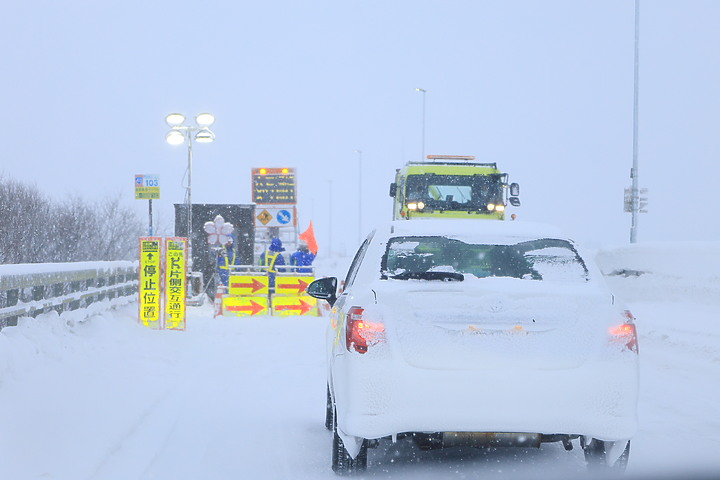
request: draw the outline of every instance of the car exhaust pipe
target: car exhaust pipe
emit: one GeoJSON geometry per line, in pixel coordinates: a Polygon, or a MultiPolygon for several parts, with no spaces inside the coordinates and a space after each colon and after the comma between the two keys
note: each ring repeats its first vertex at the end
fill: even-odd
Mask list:
{"type": "Polygon", "coordinates": [[[442,443],[443,447],[456,447],[460,446],[481,447],[515,447],[538,448],[541,446],[542,435],[538,433],[518,433],[496,432],[444,432],[442,435],[442,443]]]}

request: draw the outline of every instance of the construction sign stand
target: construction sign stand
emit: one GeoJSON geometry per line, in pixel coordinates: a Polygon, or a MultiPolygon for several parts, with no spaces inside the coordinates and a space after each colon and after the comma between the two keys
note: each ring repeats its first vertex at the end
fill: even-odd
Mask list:
{"type": "Polygon", "coordinates": [[[305,315],[310,316],[318,316],[317,299],[306,294],[305,291],[308,285],[314,280],[313,267],[305,267],[286,266],[284,272],[278,272],[275,281],[275,292],[272,297],[272,315],[277,316],[305,315]],[[301,269],[304,271],[310,269],[312,273],[298,273],[296,269],[301,269]]]}
{"type": "Polygon", "coordinates": [[[227,288],[227,293],[222,295],[222,301],[221,310],[223,316],[259,316],[268,315],[270,306],[269,285],[267,274],[267,267],[262,267],[251,265],[241,265],[237,266],[230,266],[229,284],[227,288]]]}
{"type": "Polygon", "coordinates": [[[140,265],[138,270],[139,274],[139,290],[138,294],[139,314],[139,321],[145,326],[154,329],[162,329],[161,289],[162,237],[140,237],[139,254],[140,265]]]}
{"type": "MultiPolygon", "coordinates": [[[[313,273],[295,273],[297,267],[289,266],[282,266],[287,272],[277,272],[275,280],[275,293],[270,293],[267,266],[240,265],[242,266],[232,266],[227,294],[221,294],[221,302],[219,310],[223,316],[285,316],[296,315],[319,316],[317,300],[305,293],[305,289],[314,279],[313,273]]],[[[305,270],[313,267],[301,267],[305,270]]]]}
{"type": "Polygon", "coordinates": [[[139,242],[139,293],[138,297],[139,311],[139,322],[147,327],[158,330],[162,329],[185,330],[186,326],[187,257],[187,237],[140,237],[139,242]]]}
{"type": "Polygon", "coordinates": [[[163,288],[163,297],[165,308],[164,325],[166,329],[179,330],[185,330],[186,326],[186,308],[187,272],[186,263],[188,244],[187,239],[182,237],[167,237],[164,242],[165,256],[165,280],[163,288]]]}

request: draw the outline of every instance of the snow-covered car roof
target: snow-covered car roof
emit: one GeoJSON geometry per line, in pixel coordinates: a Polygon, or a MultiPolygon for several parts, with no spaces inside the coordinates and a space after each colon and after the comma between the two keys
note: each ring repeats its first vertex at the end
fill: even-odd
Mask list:
{"type": "Polygon", "coordinates": [[[377,232],[382,232],[391,237],[395,236],[426,235],[440,235],[453,237],[480,238],[499,243],[515,242],[535,238],[549,238],[568,239],[568,236],[555,226],[541,223],[516,221],[503,221],[460,219],[420,219],[408,221],[404,220],[389,222],[379,228],[377,232]]]}

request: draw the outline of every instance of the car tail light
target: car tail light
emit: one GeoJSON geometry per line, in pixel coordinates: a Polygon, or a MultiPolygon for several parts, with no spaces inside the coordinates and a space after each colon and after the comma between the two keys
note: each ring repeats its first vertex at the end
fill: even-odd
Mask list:
{"type": "Polygon", "coordinates": [[[636,328],[634,321],[635,319],[631,312],[627,310],[624,311],[625,318],[625,322],[621,324],[614,326],[609,329],[609,333],[611,337],[612,342],[624,345],[626,349],[636,353],[638,353],[638,344],[636,328]]]}
{"type": "Polygon", "coordinates": [[[367,352],[369,346],[375,345],[385,340],[385,335],[384,324],[377,322],[370,322],[363,318],[364,309],[360,307],[353,307],[349,309],[347,316],[346,343],[346,348],[350,351],[355,351],[362,354],[367,352]]]}

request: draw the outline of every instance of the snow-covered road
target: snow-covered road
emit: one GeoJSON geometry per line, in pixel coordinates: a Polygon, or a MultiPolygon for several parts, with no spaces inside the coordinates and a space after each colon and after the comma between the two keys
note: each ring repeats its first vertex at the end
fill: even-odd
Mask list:
{"type": "MultiPolygon", "coordinates": [[[[324,318],[304,317],[213,318],[209,307],[192,308],[186,332],[150,331],[136,324],[136,305],[131,304],[79,323],[48,314],[0,331],[0,479],[174,479],[335,479],[330,467],[331,434],[323,426],[325,401],[324,318]]],[[[720,297],[689,294],[679,299],[663,290],[675,288],[664,276],[649,274],[634,278],[614,278],[611,283],[638,317],[641,361],[640,432],[633,441],[628,476],[690,476],[720,472],[720,385],[720,297]],[[638,281],[649,283],[636,293],[633,288],[638,281]]],[[[366,478],[421,479],[454,478],[548,478],[586,476],[581,450],[566,451],[554,443],[538,449],[460,450],[421,452],[405,441],[371,450],[366,478]]],[[[698,275],[698,289],[712,288],[717,276],[698,275]]]]}

